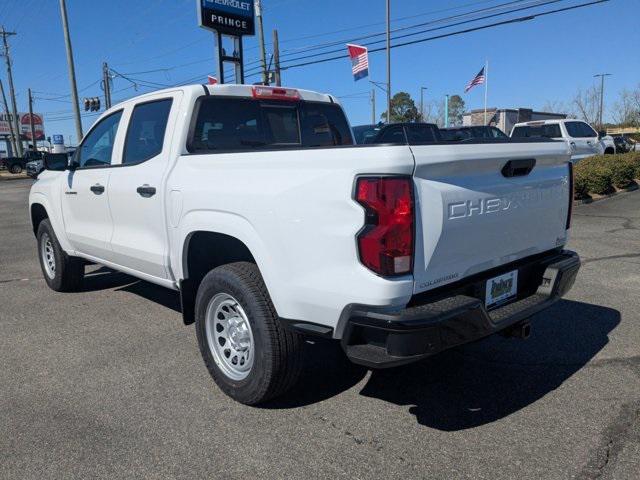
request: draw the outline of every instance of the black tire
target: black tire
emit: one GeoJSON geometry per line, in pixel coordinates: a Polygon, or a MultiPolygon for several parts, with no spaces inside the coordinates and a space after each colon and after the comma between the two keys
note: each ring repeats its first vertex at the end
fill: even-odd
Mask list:
{"type": "Polygon", "coordinates": [[[213,379],[223,392],[238,402],[248,405],[256,405],[277,397],[291,388],[297,381],[302,365],[302,343],[299,335],[286,329],[281,325],[259,270],[255,264],[246,262],[238,262],[219,267],[209,272],[202,281],[198,289],[195,308],[197,341],[205,363],[213,379]],[[232,296],[246,314],[253,336],[253,364],[245,379],[238,380],[231,379],[215,361],[207,339],[206,321],[208,304],[219,294],[226,294],[232,296]]]}
{"type": "Polygon", "coordinates": [[[10,167],[10,173],[15,174],[20,174],[22,171],[22,166],[19,164],[15,164],[10,167]]]}
{"type": "Polygon", "coordinates": [[[615,150],[611,148],[607,148],[604,153],[607,155],[611,155],[615,154],[615,150]]]}
{"type": "Polygon", "coordinates": [[[38,226],[37,236],[38,256],[44,277],[47,284],[52,290],[60,292],[66,292],[77,291],[81,289],[84,276],[84,264],[83,260],[77,257],[73,257],[66,254],[61,247],[51,225],[49,219],[43,219],[38,226]],[[54,261],[54,268],[51,272],[44,263],[47,261],[43,252],[43,244],[49,239],[54,261]]]}

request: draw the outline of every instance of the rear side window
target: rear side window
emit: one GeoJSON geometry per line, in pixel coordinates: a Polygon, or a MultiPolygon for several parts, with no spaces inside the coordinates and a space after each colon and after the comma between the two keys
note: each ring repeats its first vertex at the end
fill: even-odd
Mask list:
{"type": "Polygon", "coordinates": [[[309,102],[294,103],[261,101],[241,98],[224,98],[208,97],[201,99],[189,144],[189,152],[241,151],[280,148],[304,148],[346,145],[353,145],[352,135],[342,109],[336,104],[309,102]]]}
{"type": "Polygon", "coordinates": [[[140,104],[135,106],[129,123],[125,145],[123,160],[123,164],[135,164],[143,162],[152,158],[161,153],[164,141],[165,133],[172,102],[171,98],[140,104]]]}
{"type": "Polygon", "coordinates": [[[512,138],[531,138],[529,137],[538,138],[561,138],[562,136],[559,124],[544,124],[546,125],[526,126],[521,126],[515,127],[512,133],[512,138]]]}
{"type": "Polygon", "coordinates": [[[589,138],[596,137],[597,133],[587,124],[583,122],[566,122],[565,126],[569,135],[574,138],[589,138]]]}

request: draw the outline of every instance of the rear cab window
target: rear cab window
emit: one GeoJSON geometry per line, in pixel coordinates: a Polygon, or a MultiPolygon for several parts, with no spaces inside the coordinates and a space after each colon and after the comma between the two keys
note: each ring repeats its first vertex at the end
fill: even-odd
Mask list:
{"type": "Polygon", "coordinates": [[[188,144],[188,150],[192,153],[207,153],[297,148],[329,147],[353,144],[352,134],[343,111],[339,105],[332,103],[299,101],[295,102],[260,100],[238,97],[226,97],[208,96],[199,99],[194,112],[195,119],[192,124],[192,130],[188,144]]]}

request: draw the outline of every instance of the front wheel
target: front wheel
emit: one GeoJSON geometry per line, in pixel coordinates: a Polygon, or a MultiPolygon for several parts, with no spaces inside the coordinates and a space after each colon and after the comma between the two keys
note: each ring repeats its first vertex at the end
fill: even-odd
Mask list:
{"type": "Polygon", "coordinates": [[[256,265],[248,262],[238,262],[216,268],[205,276],[199,287],[196,300],[196,332],[200,350],[209,372],[216,383],[227,395],[239,402],[248,405],[255,405],[279,396],[295,384],[301,370],[301,341],[299,335],[284,329],[280,323],[261,275],[256,265]]]}
{"type": "Polygon", "coordinates": [[[15,164],[10,167],[10,172],[13,174],[20,174],[22,171],[22,166],[19,164],[15,164]]]}
{"type": "Polygon", "coordinates": [[[38,251],[40,263],[46,283],[52,289],[59,292],[66,291],[76,291],[81,289],[84,274],[84,264],[82,259],[70,256],[65,253],[60,245],[48,218],[40,223],[37,233],[38,251]]]}

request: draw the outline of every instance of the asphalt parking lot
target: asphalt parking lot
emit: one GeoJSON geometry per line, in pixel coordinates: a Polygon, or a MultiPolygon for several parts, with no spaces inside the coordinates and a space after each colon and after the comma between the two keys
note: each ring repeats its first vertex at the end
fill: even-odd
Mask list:
{"type": "Polygon", "coordinates": [[[527,342],[495,336],[407,367],[375,373],[347,364],[333,344],[306,344],[307,362],[302,382],[290,395],[263,408],[249,408],[233,402],[217,389],[207,373],[197,349],[194,328],[182,325],[177,294],[124,275],[93,267],[82,293],[59,294],[47,289],[40,271],[27,210],[29,180],[0,181],[0,478],[244,478],[470,478],[503,479],[575,478],[638,479],[640,466],[640,190],[576,208],[571,247],[579,252],[585,264],[569,297],[534,319],[532,336],[527,342]]]}

